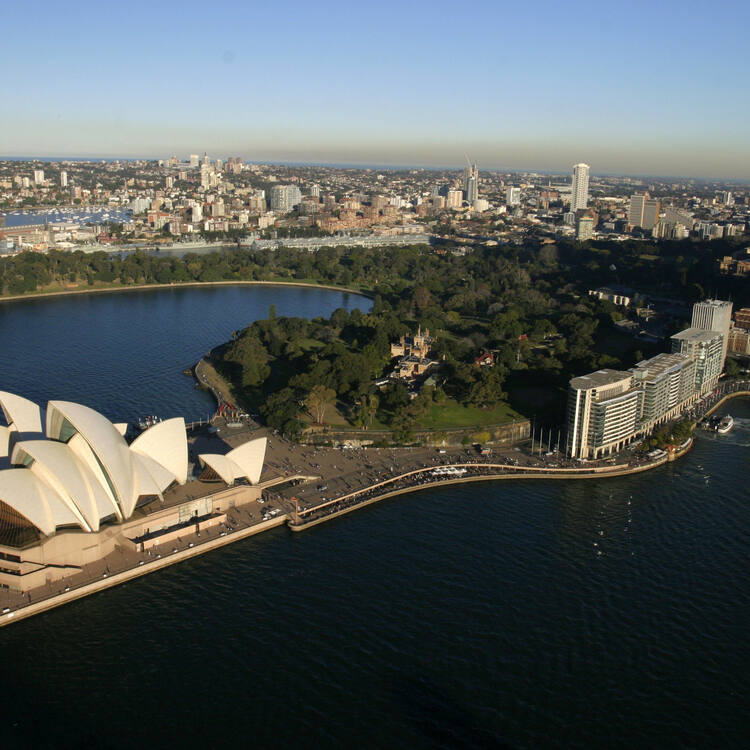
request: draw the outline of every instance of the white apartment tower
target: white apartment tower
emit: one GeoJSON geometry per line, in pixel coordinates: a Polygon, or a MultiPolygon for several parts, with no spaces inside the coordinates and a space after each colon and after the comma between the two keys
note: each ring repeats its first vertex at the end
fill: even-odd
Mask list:
{"type": "Polygon", "coordinates": [[[67,171],[64,170],[60,172],[60,184],[62,188],[67,187],[68,183],[68,178],[67,171]]]}
{"type": "Polygon", "coordinates": [[[573,170],[571,200],[571,212],[575,213],[577,210],[587,208],[589,193],[589,173],[590,169],[589,165],[582,163],[574,165],[573,170]]]}
{"type": "Polygon", "coordinates": [[[723,339],[722,343],[721,372],[723,368],[726,355],[731,324],[732,302],[711,299],[693,304],[691,327],[707,331],[714,331],[722,334],[723,339]]]}
{"type": "Polygon", "coordinates": [[[568,394],[567,419],[567,455],[574,458],[597,458],[619,451],[632,440],[637,428],[642,397],[642,393],[633,387],[633,375],[629,372],[604,369],[584,376],[571,379],[568,394]]]}

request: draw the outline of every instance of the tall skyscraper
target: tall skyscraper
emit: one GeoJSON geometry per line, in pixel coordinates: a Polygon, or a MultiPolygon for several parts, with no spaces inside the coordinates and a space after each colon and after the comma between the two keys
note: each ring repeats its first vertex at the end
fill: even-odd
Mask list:
{"type": "Polygon", "coordinates": [[[521,199],[521,188],[509,186],[506,190],[506,204],[509,206],[516,206],[520,205],[521,199]]]}
{"type": "Polygon", "coordinates": [[[67,171],[64,170],[60,172],[60,184],[62,188],[67,187],[68,182],[68,178],[67,171]]]}
{"type": "Polygon", "coordinates": [[[580,163],[573,166],[572,190],[571,197],[571,212],[575,213],[577,210],[587,208],[589,193],[589,174],[590,168],[588,164],[580,163]]]}
{"type": "Polygon", "coordinates": [[[478,199],[478,169],[476,164],[468,164],[464,171],[464,185],[465,197],[469,204],[478,199]]]}
{"type": "Polygon", "coordinates": [[[714,331],[722,334],[722,355],[720,372],[723,367],[726,355],[731,324],[732,302],[712,299],[708,299],[694,304],[692,314],[691,327],[707,331],[714,331]]]}
{"type": "Polygon", "coordinates": [[[645,203],[649,196],[648,192],[636,193],[631,196],[628,212],[628,224],[632,227],[641,227],[643,224],[643,220],[645,207],[645,203]]]}
{"type": "Polygon", "coordinates": [[[39,185],[43,183],[45,178],[44,177],[44,170],[38,169],[33,171],[34,181],[35,185],[39,185]]]}
{"type": "Polygon", "coordinates": [[[190,166],[194,168],[195,168],[199,167],[200,163],[200,158],[198,154],[191,154],[189,158],[190,166]]]}
{"type": "Polygon", "coordinates": [[[642,221],[641,225],[643,229],[649,230],[653,230],[657,223],[658,223],[661,211],[661,200],[653,198],[647,198],[644,203],[642,221]]]}

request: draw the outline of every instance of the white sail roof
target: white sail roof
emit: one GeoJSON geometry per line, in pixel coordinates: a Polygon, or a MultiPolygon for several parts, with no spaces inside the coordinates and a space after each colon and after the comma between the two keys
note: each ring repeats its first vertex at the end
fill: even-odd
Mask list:
{"type": "Polygon", "coordinates": [[[111,497],[88,467],[66,444],[47,440],[23,441],[15,446],[12,457],[13,464],[27,464],[29,456],[33,461],[29,470],[49,485],[68,506],[71,512],[78,517],[82,516],[89,528],[94,531],[98,530],[101,519],[118,514],[111,497]]]}
{"type": "Polygon", "coordinates": [[[30,433],[34,435],[42,433],[41,414],[40,407],[32,401],[8,392],[0,391],[0,404],[7,422],[10,428],[20,433],[30,433]]]}
{"type": "Polygon", "coordinates": [[[138,495],[160,494],[170,486],[174,481],[174,477],[172,473],[161,464],[149,456],[133,453],[133,458],[138,474],[138,495]],[[146,480],[142,472],[146,471],[150,480],[146,480]],[[153,487],[157,488],[154,493],[153,487]]]}
{"type": "Polygon", "coordinates": [[[244,477],[252,484],[258,484],[261,475],[267,444],[267,438],[263,437],[247,442],[224,455],[218,454],[202,454],[198,456],[200,461],[214,470],[226,483],[231,485],[238,479],[244,477]]]}
{"type": "Polygon", "coordinates": [[[152,458],[172,473],[173,480],[182,485],[187,481],[188,463],[188,457],[185,422],[182,416],[160,422],[147,429],[130,444],[130,451],[152,458]]]}
{"type": "Polygon", "coordinates": [[[59,495],[36,475],[26,469],[8,469],[0,472],[0,499],[30,521],[35,526],[47,535],[53,534],[58,526],[80,524],[80,520],[68,507],[59,495]]]}
{"type": "Polygon", "coordinates": [[[127,443],[110,421],[94,410],[82,405],[63,401],[49,401],[47,413],[47,435],[52,439],[65,439],[66,420],[85,439],[98,459],[112,486],[123,516],[127,518],[133,513],[137,499],[135,480],[135,473],[127,443]]]}
{"type": "Polygon", "coordinates": [[[9,451],[10,431],[8,427],[0,425],[0,458],[6,457],[9,455],[9,451]]]}
{"type": "MultiPolygon", "coordinates": [[[[0,425],[0,501],[27,519],[45,534],[53,534],[59,525],[77,524],[85,531],[97,531],[104,519],[113,517],[119,521],[130,518],[140,496],[159,496],[176,481],[183,485],[187,481],[188,455],[184,419],[176,418],[159,423],[145,432],[129,447],[123,436],[123,425],[116,426],[99,413],[85,406],[65,401],[49,401],[46,417],[47,439],[41,439],[42,412],[31,401],[0,391],[0,403],[9,426],[0,425]],[[16,468],[3,468],[11,462],[16,468]]],[[[232,463],[232,476],[247,476],[242,453],[240,463],[232,463]]]]}

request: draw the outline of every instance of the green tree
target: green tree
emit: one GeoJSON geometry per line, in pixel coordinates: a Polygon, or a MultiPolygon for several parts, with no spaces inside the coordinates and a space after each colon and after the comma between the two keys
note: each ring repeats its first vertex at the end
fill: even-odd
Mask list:
{"type": "Polygon", "coordinates": [[[244,336],[232,344],[226,358],[237,363],[241,368],[241,377],[242,387],[251,388],[259,387],[263,384],[270,373],[269,355],[267,350],[260,340],[252,336],[244,336]]]}
{"type": "Polygon", "coordinates": [[[728,378],[738,378],[741,372],[739,365],[736,360],[731,358],[727,358],[725,365],[725,373],[728,378]]]}
{"type": "Polygon", "coordinates": [[[322,424],[325,416],[326,410],[335,402],[336,392],[331,388],[320,384],[313,387],[304,400],[304,404],[316,423],[322,424]]]}

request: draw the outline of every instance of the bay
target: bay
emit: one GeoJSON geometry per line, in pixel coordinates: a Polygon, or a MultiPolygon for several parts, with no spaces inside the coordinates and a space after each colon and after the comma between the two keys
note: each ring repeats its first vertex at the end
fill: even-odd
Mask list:
{"type": "MultiPolygon", "coordinates": [[[[750,402],[737,399],[727,405],[737,424],[728,436],[700,433],[690,454],[678,462],[635,477],[584,481],[504,481],[426,490],[383,502],[297,535],[283,527],[0,630],[5,718],[0,735],[10,747],[130,747],[134,745],[417,748],[534,747],[744,747],[748,725],[750,584],[748,577],[750,515],[746,479],[750,431],[750,402]]],[[[69,298],[0,306],[0,341],[9,345],[0,365],[0,387],[42,400],[53,397],[84,401],[117,420],[144,413],[197,415],[205,405],[179,369],[275,303],[280,314],[317,314],[339,306],[368,304],[359,298],[319,290],[216,288],[69,298]]]]}

